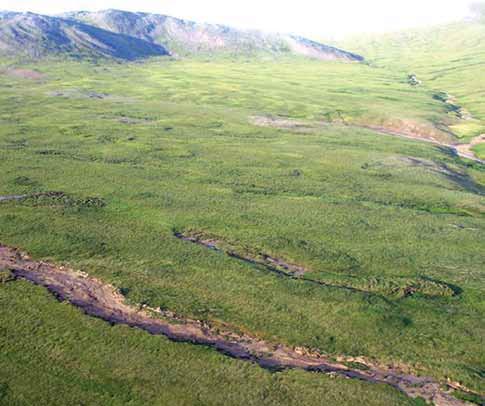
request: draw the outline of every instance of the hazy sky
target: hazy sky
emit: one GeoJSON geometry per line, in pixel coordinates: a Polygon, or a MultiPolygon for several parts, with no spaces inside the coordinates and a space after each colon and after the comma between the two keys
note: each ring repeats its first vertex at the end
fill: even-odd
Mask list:
{"type": "Polygon", "coordinates": [[[0,0],[0,10],[30,11],[48,14],[52,14],[74,10],[97,10],[111,8],[159,13],[208,22],[222,23],[243,28],[254,28],[270,31],[294,32],[317,37],[339,36],[361,32],[381,32],[421,26],[456,20],[467,16],[471,0],[231,0],[68,0],[0,0]]]}

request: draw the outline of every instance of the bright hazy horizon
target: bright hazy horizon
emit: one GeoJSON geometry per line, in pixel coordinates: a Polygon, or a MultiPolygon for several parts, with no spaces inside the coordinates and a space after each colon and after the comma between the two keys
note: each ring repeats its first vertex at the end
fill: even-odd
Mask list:
{"type": "Polygon", "coordinates": [[[200,22],[219,23],[241,28],[283,32],[291,32],[314,37],[339,37],[360,33],[369,33],[386,32],[432,25],[459,20],[469,16],[470,0],[398,0],[394,1],[384,0],[369,0],[365,1],[353,0],[326,1],[304,0],[283,2],[274,0],[250,0],[230,2],[226,0],[163,0],[159,1],[141,0],[74,0],[69,2],[38,0],[0,0],[0,10],[21,11],[28,11],[45,14],[56,14],[68,11],[116,9],[164,14],[200,22]]]}

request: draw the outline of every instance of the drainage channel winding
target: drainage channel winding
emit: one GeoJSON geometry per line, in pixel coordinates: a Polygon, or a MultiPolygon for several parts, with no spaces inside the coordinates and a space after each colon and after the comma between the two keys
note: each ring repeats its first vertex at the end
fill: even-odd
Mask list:
{"type": "Polygon", "coordinates": [[[64,300],[81,309],[88,315],[100,318],[113,324],[122,324],[147,331],[153,335],[163,335],[173,341],[209,346],[233,358],[253,362],[268,370],[299,369],[336,375],[351,379],[356,379],[372,383],[381,383],[390,385],[412,398],[420,397],[439,406],[468,406],[472,404],[452,397],[451,392],[455,387],[452,383],[441,384],[431,378],[410,375],[398,368],[378,365],[358,359],[365,368],[355,368],[347,366],[356,361],[356,358],[346,357],[331,358],[318,352],[303,348],[293,348],[282,344],[270,343],[250,335],[235,333],[228,329],[213,328],[208,324],[193,320],[180,318],[171,313],[145,307],[138,307],[127,304],[123,296],[112,286],[81,272],[41,261],[34,261],[29,256],[14,248],[0,245],[0,269],[9,269],[16,278],[21,278],[46,288],[60,300],[64,300]]]}

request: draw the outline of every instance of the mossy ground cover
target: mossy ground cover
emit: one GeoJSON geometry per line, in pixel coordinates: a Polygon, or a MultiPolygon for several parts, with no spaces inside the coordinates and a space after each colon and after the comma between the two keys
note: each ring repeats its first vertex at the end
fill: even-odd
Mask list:
{"type": "MultiPolygon", "coordinates": [[[[368,130],[329,125],[307,134],[251,125],[250,116],[270,114],[315,120],[337,110],[351,121],[400,118],[421,121],[430,126],[447,119],[446,108],[425,88],[413,88],[396,76],[368,66],[290,60],[261,62],[235,61],[172,61],[164,59],[125,65],[49,61],[30,66],[44,73],[45,79],[35,81],[0,76],[0,156],[0,195],[62,191],[67,199],[54,196],[0,204],[0,242],[22,248],[38,258],[68,264],[117,285],[130,301],[171,310],[190,317],[221,321],[273,341],[316,348],[331,354],[363,355],[384,362],[401,362],[439,379],[451,378],[483,392],[484,312],[485,168],[455,157],[447,150],[433,145],[376,134],[368,130]],[[175,237],[174,231],[197,231],[217,236],[244,250],[258,250],[309,268],[312,278],[337,284],[348,281],[371,286],[378,281],[428,280],[454,288],[455,295],[368,295],[286,279],[175,237]]],[[[11,403],[28,404],[35,392],[45,404],[61,402],[64,395],[55,389],[69,382],[73,389],[100,402],[110,395],[112,404],[125,404],[127,395],[133,404],[170,404],[184,386],[190,404],[219,404],[291,404],[293,397],[280,394],[273,383],[290,376],[282,385],[299,393],[299,401],[309,405],[324,390],[329,401],[343,395],[338,404],[359,404],[368,395],[366,404],[407,404],[396,391],[296,372],[272,375],[205,350],[175,343],[88,319],[23,282],[2,283],[2,336],[2,379],[11,403]],[[51,387],[38,380],[28,392],[13,378],[42,365],[51,387]],[[226,371],[232,384],[208,394],[207,388],[219,382],[220,371],[226,371]],[[89,366],[92,341],[103,347],[98,363],[89,366]],[[113,369],[105,365],[129,348],[128,359],[113,369]],[[51,346],[63,356],[53,369],[44,363],[53,356],[51,346]],[[32,319],[43,319],[47,327],[26,329],[32,319]],[[96,384],[83,383],[75,373],[99,379],[96,384]],[[188,372],[204,376],[195,384],[184,375],[188,372]],[[117,393],[117,378],[129,383],[117,393]],[[241,374],[251,375],[242,386],[241,374]]]]}

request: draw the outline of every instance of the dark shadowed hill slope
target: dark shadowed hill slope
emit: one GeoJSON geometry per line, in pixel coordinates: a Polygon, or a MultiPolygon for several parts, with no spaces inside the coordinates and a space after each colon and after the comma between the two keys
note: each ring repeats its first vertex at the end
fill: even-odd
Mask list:
{"type": "Polygon", "coordinates": [[[98,12],[76,12],[65,14],[64,17],[77,21],[81,21],[109,31],[131,36],[161,45],[168,49],[173,55],[190,55],[202,53],[257,54],[276,54],[301,55],[323,60],[335,60],[358,61],[364,60],[361,56],[296,36],[283,34],[269,34],[256,31],[239,30],[225,26],[212,24],[203,24],[162,15],[143,13],[137,13],[115,10],[106,10],[98,12]]]}
{"type": "Polygon", "coordinates": [[[151,56],[164,55],[168,54],[165,48],[159,45],[137,38],[115,33],[77,21],[28,13],[2,12],[0,16],[0,53],[6,55],[27,55],[35,58],[53,54],[67,54],[76,57],[80,56],[109,57],[130,60],[151,56]]]}

